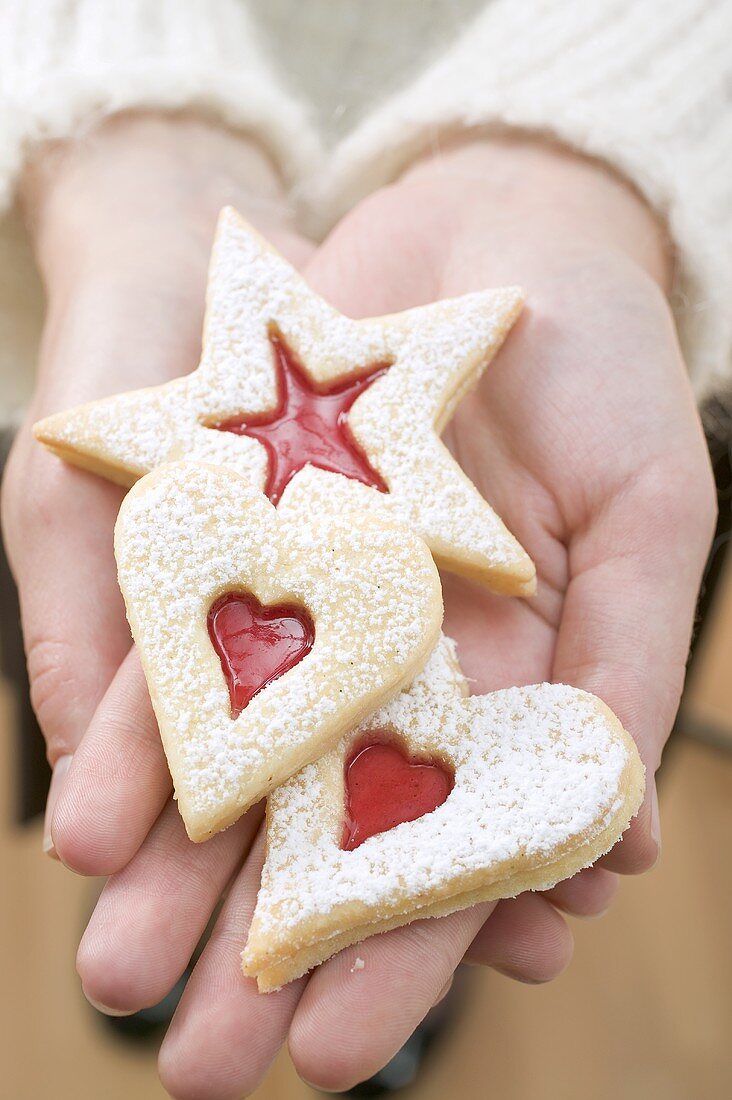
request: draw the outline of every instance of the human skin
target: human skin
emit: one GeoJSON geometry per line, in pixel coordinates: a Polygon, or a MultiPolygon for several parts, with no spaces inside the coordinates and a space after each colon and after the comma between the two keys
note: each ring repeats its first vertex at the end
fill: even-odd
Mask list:
{"type": "Polygon", "coordinates": [[[83,141],[44,153],[24,182],[24,201],[49,301],[34,404],[11,455],[3,490],[4,531],[20,594],[33,698],[55,771],[51,852],[79,873],[111,875],[79,947],[78,967],[86,995],[106,1011],[130,1012],[158,1001],[179,978],[221,894],[228,893],[208,946],[195,969],[159,1056],[163,1083],[180,1100],[220,1100],[253,1090],[284,1040],[302,1077],[324,1088],[343,1089],[374,1072],[392,1055],[444,990],[461,958],[486,964],[522,981],[546,981],[561,971],[571,956],[571,934],[563,914],[595,915],[609,906],[619,874],[643,872],[657,861],[660,839],[654,776],[681,691],[698,587],[713,530],[715,499],[707,453],[666,297],[673,274],[664,228],[633,190],[601,166],[533,140],[465,137],[422,161],[352,211],[318,248],[293,231],[283,188],[265,155],[248,140],[186,117],[129,116],[107,123],[83,141]],[[171,797],[170,780],[115,579],[111,534],[122,491],[55,458],[33,442],[27,425],[44,414],[110,393],[162,382],[196,367],[206,266],[216,212],[230,201],[300,268],[313,288],[351,317],[378,315],[492,285],[521,283],[527,290],[528,307],[479,385],[460,405],[445,437],[464,468],[538,564],[539,594],[528,602],[495,597],[469,582],[445,576],[446,624],[476,692],[547,679],[566,681],[603,697],[636,739],[648,771],[644,807],[619,845],[598,865],[544,895],[531,894],[387,933],[358,946],[366,966],[354,976],[347,952],[276,994],[259,995],[238,969],[261,862],[258,810],[203,846],[189,843],[171,797]]]}

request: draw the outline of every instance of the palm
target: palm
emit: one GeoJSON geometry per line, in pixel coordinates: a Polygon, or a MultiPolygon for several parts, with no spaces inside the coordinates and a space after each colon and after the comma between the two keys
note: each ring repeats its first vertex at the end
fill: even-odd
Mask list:
{"type": "MultiPolygon", "coordinates": [[[[445,438],[466,471],[537,562],[539,595],[527,603],[496,598],[457,578],[445,578],[446,630],[457,639],[462,664],[478,691],[548,678],[567,680],[601,694],[637,737],[647,765],[655,771],[681,686],[705,533],[696,545],[680,544],[689,457],[700,452],[700,433],[664,300],[649,278],[623,258],[549,248],[510,252],[500,234],[479,223],[456,224],[454,206],[419,192],[402,205],[397,194],[371,200],[367,211],[344,223],[310,267],[310,278],[343,310],[358,316],[387,312],[490,285],[519,281],[527,288],[529,304],[495,363],[457,412],[445,438]],[[640,694],[636,689],[653,672],[657,687],[640,694]],[[669,632],[672,619],[684,625],[669,632]]],[[[649,858],[648,804],[635,834],[610,861],[620,869],[639,867],[649,858]]]]}

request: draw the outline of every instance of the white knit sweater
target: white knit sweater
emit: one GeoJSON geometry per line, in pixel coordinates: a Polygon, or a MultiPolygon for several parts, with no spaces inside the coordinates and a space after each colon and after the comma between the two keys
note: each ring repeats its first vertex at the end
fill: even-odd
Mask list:
{"type": "Polygon", "coordinates": [[[249,0],[5,0],[0,8],[0,201],[10,213],[0,231],[0,404],[5,414],[23,403],[30,385],[40,309],[23,233],[11,213],[14,188],[26,156],[40,141],[72,135],[104,115],[132,107],[200,109],[258,137],[278,161],[284,177],[303,199],[305,221],[322,233],[365,193],[395,178],[414,157],[459,127],[516,128],[548,133],[579,150],[601,158],[629,177],[666,219],[679,252],[674,304],[682,344],[699,398],[717,388],[732,367],[732,0],[485,0],[444,0],[249,0]]]}

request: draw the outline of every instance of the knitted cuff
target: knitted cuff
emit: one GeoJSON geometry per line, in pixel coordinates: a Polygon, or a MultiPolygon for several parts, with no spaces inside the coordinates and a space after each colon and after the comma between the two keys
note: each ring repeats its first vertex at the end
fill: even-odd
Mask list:
{"type": "Polygon", "coordinates": [[[395,179],[413,159],[438,145],[441,135],[472,127],[524,129],[550,136],[583,153],[605,160],[628,178],[665,219],[679,252],[673,302],[681,343],[699,399],[715,389],[732,370],[732,172],[732,113],[730,106],[732,7],[724,0],[667,0],[660,11],[657,0],[521,0],[493,0],[450,51],[411,86],[370,116],[337,150],[327,181],[308,200],[335,219],[367,193],[395,179]]]}
{"type": "Polygon", "coordinates": [[[0,14],[0,110],[4,133],[0,142],[0,206],[9,203],[17,177],[30,150],[41,141],[64,138],[115,112],[137,108],[170,110],[197,108],[258,139],[278,164],[288,184],[311,170],[318,157],[318,141],[304,111],[277,83],[261,53],[244,6],[236,0],[125,0],[122,4],[94,0],[4,0],[0,14]]]}

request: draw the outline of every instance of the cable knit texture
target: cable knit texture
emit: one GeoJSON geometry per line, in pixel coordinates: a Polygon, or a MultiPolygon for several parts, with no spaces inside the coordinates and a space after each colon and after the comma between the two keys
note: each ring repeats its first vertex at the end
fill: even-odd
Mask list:
{"type": "Polygon", "coordinates": [[[586,154],[604,159],[629,178],[665,218],[679,253],[673,303],[682,345],[698,397],[703,399],[731,373],[732,339],[732,5],[726,0],[573,0],[493,0],[452,49],[408,88],[367,119],[336,151],[326,184],[308,192],[309,203],[335,219],[367,193],[395,178],[414,157],[436,146],[441,134],[472,127],[517,128],[548,134],[586,154]]]}
{"type": "MultiPolygon", "coordinates": [[[[548,134],[578,150],[603,159],[627,176],[665,217],[679,252],[674,304],[681,341],[699,398],[711,393],[731,373],[732,325],[732,66],[732,4],[725,0],[487,0],[484,10],[421,75],[374,110],[325,160],[306,107],[286,92],[268,64],[243,0],[6,0],[0,9],[0,204],[9,202],[25,156],[41,140],[68,137],[106,114],[132,107],[197,108],[255,135],[266,145],[302,198],[308,224],[322,234],[367,192],[396,178],[416,155],[438,146],[441,135],[468,128],[515,128],[548,134]]],[[[314,70],[328,65],[327,42],[338,36],[358,36],[358,20],[367,25],[370,7],[361,0],[341,0],[331,11],[321,50],[314,25],[312,46],[298,41],[297,57],[314,70]]],[[[16,318],[20,291],[11,304],[4,272],[0,281],[0,376],[32,355],[31,325],[16,318]]],[[[393,4],[392,28],[384,8],[384,44],[409,37],[415,51],[422,51],[399,4],[393,4]]],[[[1,232],[0,259],[21,286],[20,266],[12,266],[19,235],[10,222],[1,232]]],[[[286,39],[274,42],[273,62],[292,68],[286,39]]],[[[471,5],[455,3],[455,26],[461,26],[471,5]]],[[[381,90],[363,87],[364,105],[381,90]]]]}
{"type": "MultiPolygon", "coordinates": [[[[272,74],[245,6],[237,0],[4,0],[0,7],[0,212],[10,208],[23,163],[40,143],[83,133],[103,117],[131,108],[196,109],[258,139],[267,149],[289,182],[305,177],[320,162],[319,141],[304,105],[292,97],[272,74]]],[[[42,297],[29,246],[15,212],[0,223],[0,426],[19,423],[31,393],[43,307],[42,297]]]]}
{"type": "Polygon", "coordinates": [[[7,202],[27,151],[41,141],[66,137],[103,116],[127,109],[146,107],[162,109],[198,108],[258,137],[291,181],[311,171],[318,155],[318,143],[303,106],[286,93],[267,66],[245,6],[235,0],[61,0],[4,0],[0,17],[0,112],[9,129],[0,146],[0,201],[7,202]]]}

